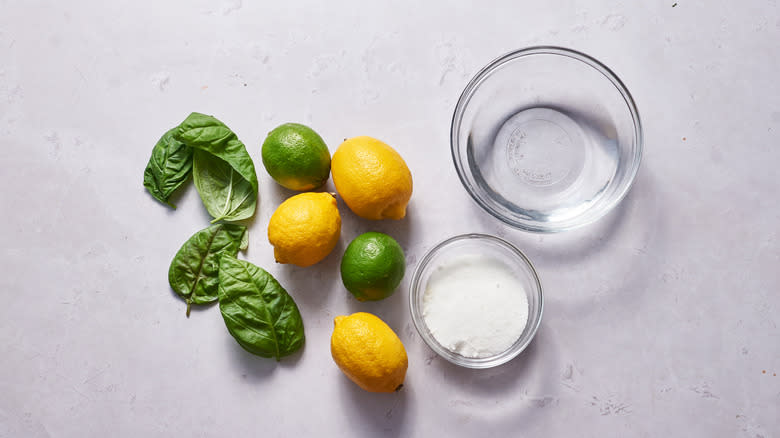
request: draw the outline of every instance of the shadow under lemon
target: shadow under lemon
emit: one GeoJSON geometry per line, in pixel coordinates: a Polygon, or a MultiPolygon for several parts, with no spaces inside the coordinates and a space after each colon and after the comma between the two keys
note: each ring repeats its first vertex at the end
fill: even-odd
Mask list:
{"type": "Polygon", "coordinates": [[[405,381],[404,387],[393,393],[374,393],[363,390],[343,374],[339,372],[340,376],[339,394],[344,411],[348,415],[354,431],[363,436],[387,436],[392,437],[407,436],[409,432],[402,434],[405,417],[413,398],[411,392],[405,381]]]}
{"type": "MultiPolygon", "coordinates": [[[[279,275],[277,279],[294,298],[308,308],[322,308],[327,302],[329,294],[336,284],[341,285],[341,280],[339,272],[341,257],[346,246],[345,242],[340,238],[333,250],[321,261],[311,266],[301,267],[291,264],[276,264],[275,268],[279,275]]],[[[268,250],[273,252],[273,246],[268,250]]]]}

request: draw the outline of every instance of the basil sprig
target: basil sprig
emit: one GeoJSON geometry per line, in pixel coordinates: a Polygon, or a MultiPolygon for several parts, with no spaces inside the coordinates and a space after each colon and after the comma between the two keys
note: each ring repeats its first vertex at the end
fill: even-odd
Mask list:
{"type": "Polygon", "coordinates": [[[297,306],[292,298],[273,276],[261,268],[225,254],[221,259],[219,271],[219,304],[222,315],[229,332],[244,349],[258,356],[279,359],[295,352],[303,345],[305,339],[302,319],[297,306]]]}
{"type": "Polygon", "coordinates": [[[193,164],[193,149],[174,138],[174,133],[178,130],[177,126],[165,133],[155,145],[144,173],[144,185],[152,196],[161,202],[175,209],[175,205],[169,201],[174,191],[184,184],[192,172],[193,164]]]}
{"type": "Polygon", "coordinates": [[[216,224],[197,232],[184,243],[171,262],[168,275],[171,288],[186,301],[187,305],[186,313],[189,318],[191,305],[212,303],[218,299],[218,290],[220,257],[226,254],[235,257],[239,250],[245,250],[248,244],[248,237],[246,227],[242,225],[232,224],[216,224]]]}

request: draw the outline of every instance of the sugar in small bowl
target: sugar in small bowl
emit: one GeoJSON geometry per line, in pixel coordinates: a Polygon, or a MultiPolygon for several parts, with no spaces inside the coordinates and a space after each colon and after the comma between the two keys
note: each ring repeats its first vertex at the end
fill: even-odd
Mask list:
{"type": "Polygon", "coordinates": [[[489,368],[505,363],[520,354],[530,343],[539,327],[543,309],[542,287],[537,274],[528,258],[512,244],[497,237],[481,234],[464,234],[445,240],[429,251],[419,264],[412,278],[410,290],[410,309],[416,329],[427,345],[443,358],[454,364],[470,368],[489,368]]]}

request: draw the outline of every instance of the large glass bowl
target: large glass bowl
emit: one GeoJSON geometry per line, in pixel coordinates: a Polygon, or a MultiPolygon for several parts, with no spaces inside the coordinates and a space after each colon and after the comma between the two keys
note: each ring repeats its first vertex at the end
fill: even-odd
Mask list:
{"type": "Polygon", "coordinates": [[[533,232],[555,232],[571,229],[593,222],[607,213],[621,201],[630,188],[640,165],[643,144],[641,123],[636,106],[629,92],[617,76],[600,62],[582,53],[559,47],[531,47],[506,54],[487,65],[468,84],[457,103],[451,126],[451,151],[459,177],[470,195],[487,212],[511,226],[533,232]]]}
{"type": "MultiPolygon", "coordinates": [[[[521,251],[511,244],[497,237],[481,234],[465,234],[450,238],[437,245],[427,253],[418,265],[411,280],[409,301],[412,320],[419,334],[426,344],[440,356],[450,362],[467,368],[488,368],[500,365],[514,358],[528,346],[539,328],[543,311],[543,297],[541,284],[536,272],[531,263],[521,251]],[[464,356],[450,350],[438,342],[428,327],[424,315],[424,295],[431,276],[439,268],[460,260],[463,256],[471,257],[475,256],[488,257],[503,261],[523,287],[528,302],[528,317],[524,330],[509,348],[493,356],[477,358],[464,356]]],[[[480,290],[473,290],[477,295],[480,290]]]]}

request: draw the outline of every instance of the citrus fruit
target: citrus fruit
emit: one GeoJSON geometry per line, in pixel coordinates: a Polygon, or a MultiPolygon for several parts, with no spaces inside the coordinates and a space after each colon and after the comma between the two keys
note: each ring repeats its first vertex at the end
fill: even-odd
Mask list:
{"type": "Polygon", "coordinates": [[[323,139],[313,130],[307,126],[295,123],[287,123],[277,127],[269,133],[262,146],[261,153],[264,166],[271,177],[279,184],[289,189],[300,191],[310,190],[322,186],[328,179],[331,163],[330,153],[323,139]]]}
{"type": "Polygon", "coordinates": [[[273,245],[275,258],[278,263],[288,263],[303,267],[311,266],[325,258],[337,244],[340,235],[341,221],[335,197],[329,193],[302,193],[289,198],[280,205],[270,218],[268,229],[268,241],[273,245]]]}
{"type": "Polygon", "coordinates": [[[381,300],[391,295],[399,285],[404,275],[405,269],[405,259],[403,251],[399,244],[391,237],[385,234],[377,232],[367,232],[356,237],[348,246],[342,258],[340,267],[342,280],[345,287],[360,301],[371,300],[381,300]]]}
{"type": "Polygon", "coordinates": [[[334,153],[332,161],[332,169],[333,181],[339,194],[350,209],[358,216],[368,219],[400,219],[405,216],[406,208],[412,193],[412,176],[403,158],[391,147],[379,140],[365,136],[345,140],[334,153]]]}
{"type": "Polygon", "coordinates": [[[400,389],[404,381],[408,365],[408,358],[404,347],[401,341],[392,329],[378,317],[369,313],[360,312],[347,316],[337,316],[334,320],[334,329],[331,339],[331,350],[332,356],[337,365],[348,378],[365,390],[372,392],[393,392],[400,389]]]}

